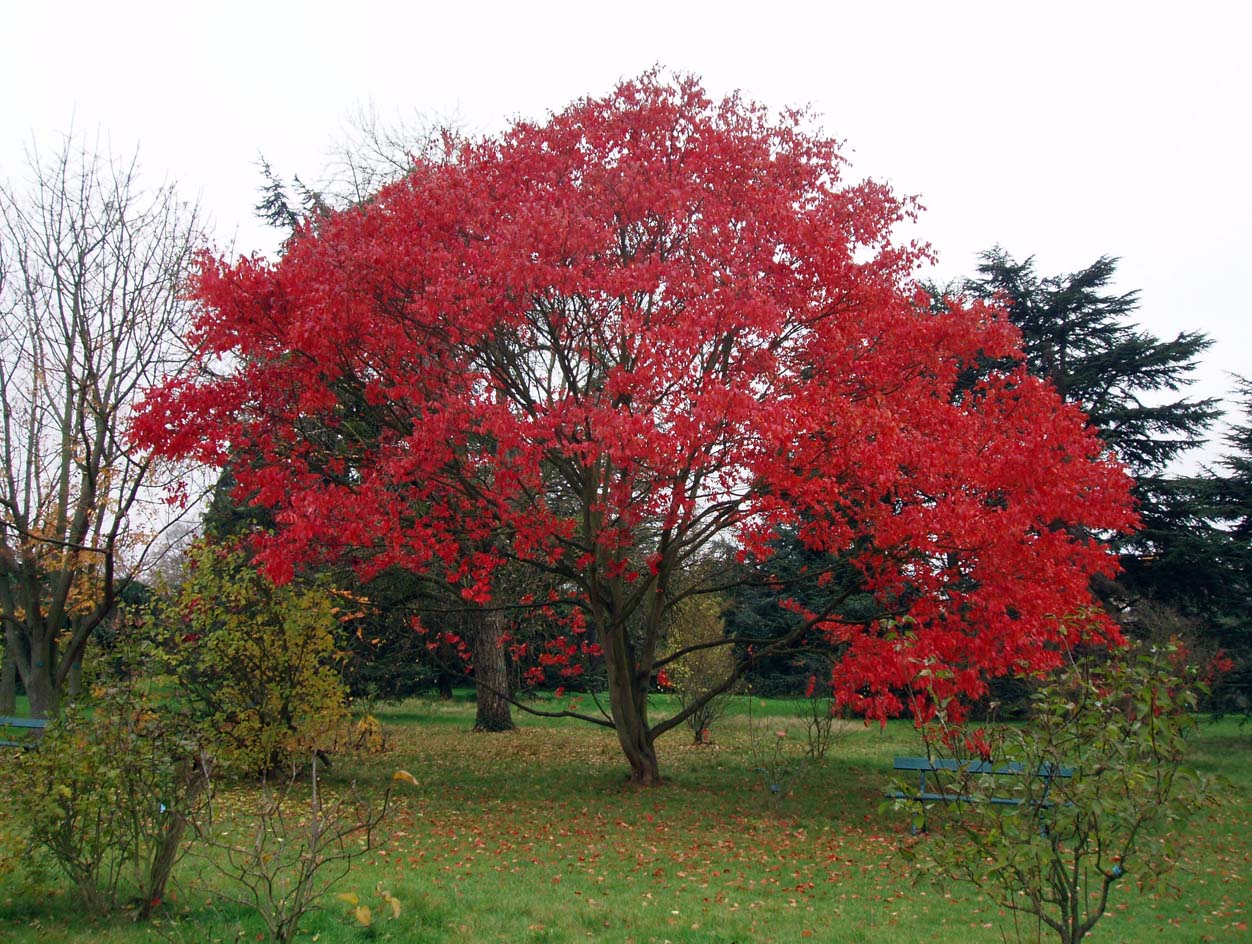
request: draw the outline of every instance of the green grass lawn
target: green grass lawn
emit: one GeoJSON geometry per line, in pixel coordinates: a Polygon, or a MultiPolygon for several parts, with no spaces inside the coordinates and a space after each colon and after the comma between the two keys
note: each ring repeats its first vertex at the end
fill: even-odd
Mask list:
{"type": "MultiPolygon", "coordinates": [[[[1001,942],[1002,916],[970,888],[915,885],[896,850],[911,839],[905,816],[879,810],[894,754],[919,752],[918,737],[906,723],[847,727],[822,763],[802,762],[804,733],[788,702],[753,700],[739,698],[706,747],[688,747],[686,730],[674,731],[660,743],[665,786],[652,789],[631,788],[613,733],[579,723],[521,718],[521,731],[498,735],[470,733],[474,704],[413,701],[380,710],[390,745],[386,754],[338,756],[322,782],[329,791],[345,790],[352,781],[373,797],[394,787],[386,843],[361,858],[336,890],[355,893],[373,908],[375,923],[367,930],[351,920],[350,906],[332,898],[303,924],[299,940],[323,942],[713,942],[1001,942]],[[749,745],[752,723],[780,753],[784,776],[764,777],[749,745]],[[381,888],[401,902],[401,917],[386,920],[381,888]],[[411,771],[419,787],[391,780],[396,769],[411,771]]],[[[1203,726],[1195,763],[1231,779],[1224,806],[1191,823],[1171,896],[1141,896],[1129,881],[1120,886],[1090,941],[1252,941],[1252,733],[1229,721],[1203,726]]],[[[0,940],[41,942],[256,941],[263,928],[253,916],[217,897],[217,879],[193,858],[184,859],[160,922],[151,925],[86,919],[50,864],[29,855],[0,867],[0,940]]],[[[244,808],[254,788],[235,787],[222,800],[244,808]]]]}

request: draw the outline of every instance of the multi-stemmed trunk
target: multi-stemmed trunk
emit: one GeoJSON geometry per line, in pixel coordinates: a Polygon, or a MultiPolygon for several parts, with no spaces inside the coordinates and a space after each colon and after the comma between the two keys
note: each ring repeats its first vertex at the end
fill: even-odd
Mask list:
{"type": "Polygon", "coordinates": [[[142,896],[138,911],[139,918],[147,919],[164,898],[166,886],[184,849],[183,839],[190,824],[188,816],[205,792],[208,785],[207,775],[197,763],[196,758],[185,758],[177,764],[175,794],[181,799],[180,808],[168,812],[171,817],[162,833],[158,836],[146,874],[140,877],[142,896]]]}
{"type": "Polygon", "coordinates": [[[58,640],[58,634],[47,626],[45,620],[36,625],[27,625],[24,639],[16,633],[8,634],[8,642],[18,642],[14,654],[17,670],[27,695],[31,717],[39,718],[55,718],[60,712],[62,696],[67,693],[76,694],[71,683],[77,682],[83,651],[90,636],[90,628],[76,620],[70,624],[67,641],[58,640]]]}
{"type": "Polygon", "coordinates": [[[624,754],[631,768],[631,782],[644,787],[659,784],[661,780],[653,735],[648,722],[647,705],[647,678],[641,676],[627,640],[624,627],[616,627],[604,641],[603,648],[613,724],[624,754]]]}

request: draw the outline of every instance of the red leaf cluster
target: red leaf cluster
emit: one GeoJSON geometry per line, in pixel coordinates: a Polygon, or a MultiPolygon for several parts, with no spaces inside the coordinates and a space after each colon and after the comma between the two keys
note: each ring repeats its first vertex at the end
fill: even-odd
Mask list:
{"type": "MultiPolygon", "coordinates": [[[[927,250],[892,242],[893,227],[916,209],[877,182],[845,183],[836,143],[809,131],[805,114],[774,115],[737,97],[712,102],[694,80],[647,75],[554,116],[413,167],[404,179],[292,241],[282,261],[203,259],[195,288],[204,361],[228,359],[230,372],[174,379],[148,397],[135,433],[158,452],[233,464],[240,496],[275,510],[278,532],[264,540],[261,557],[279,580],[304,563],[350,555],[366,578],[389,566],[442,574],[475,603],[491,598],[493,573],[510,560],[559,576],[562,600],[574,603],[601,643],[626,630],[621,600],[643,611],[649,598],[668,593],[683,565],[723,539],[760,558],[780,525],[797,529],[806,545],[854,560],[868,588],[909,622],[842,623],[829,614],[799,614],[848,649],[834,680],[843,702],[880,715],[901,709],[900,691],[920,685],[936,696],[980,692],[985,676],[1047,665],[1061,640],[1116,632],[1090,605],[1089,578],[1116,566],[1097,536],[1133,526],[1128,479],[1074,409],[1019,365],[1016,330],[991,306],[955,302],[937,312],[910,278],[927,250]]],[[[549,648],[539,661],[572,657],[549,648]]]]}

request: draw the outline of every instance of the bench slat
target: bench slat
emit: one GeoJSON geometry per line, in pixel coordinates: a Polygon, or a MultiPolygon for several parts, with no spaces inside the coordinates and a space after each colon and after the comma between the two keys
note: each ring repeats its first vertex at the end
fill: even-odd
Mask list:
{"type": "MultiPolygon", "coordinates": [[[[1026,776],[1030,770],[1020,762],[994,763],[982,760],[959,761],[954,759],[896,756],[893,765],[895,770],[918,772],[918,787],[915,792],[891,791],[885,794],[889,798],[916,801],[920,803],[940,802],[945,803],[970,803],[983,801],[1001,805],[1020,806],[1028,802],[1036,808],[1050,808],[1055,804],[1047,798],[1053,779],[1073,777],[1073,768],[1050,763],[1041,764],[1036,773],[1046,781],[1041,799],[1029,800],[1019,797],[974,797],[963,793],[936,792],[943,789],[942,782],[927,784],[927,774],[1017,775],[1026,776]]],[[[925,829],[924,810],[923,806],[921,829],[925,829]]],[[[912,830],[916,835],[918,827],[915,821],[912,830]]],[[[1046,822],[1040,827],[1046,834],[1046,822]]],[[[936,777],[937,782],[943,777],[936,777]]]]}
{"type": "Polygon", "coordinates": [[[6,726],[22,728],[42,728],[46,727],[48,723],[46,719],[29,718],[21,717],[0,717],[0,727],[6,726]]]}
{"type": "MultiPolygon", "coordinates": [[[[0,716],[0,733],[10,728],[17,729],[24,729],[34,732],[42,732],[48,725],[48,719],[7,716],[0,716]]],[[[37,735],[33,735],[23,740],[15,740],[8,737],[0,738],[0,747],[17,747],[27,749],[33,747],[37,742],[37,735]]]]}
{"type": "MultiPolygon", "coordinates": [[[[975,798],[964,794],[916,793],[906,793],[899,791],[891,791],[883,795],[889,798],[928,802],[987,802],[999,805],[1021,805],[1027,801],[1022,798],[1014,797],[999,797],[975,798]]],[[[1050,807],[1054,805],[1051,801],[1045,800],[1031,801],[1034,806],[1050,807]]]]}
{"type": "MultiPolygon", "coordinates": [[[[954,759],[898,756],[894,758],[894,769],[924,772],[966,772],[975,774],[1018,775],[1024,774],[1026,769],[1021,762],[1010,762],[998,765],[985,761],[959,761],[954,759]]],[[[1046,777],[1072,777],[1073,768],[1047,763],[1039,767],[1039,775],[1046,777]]]]}

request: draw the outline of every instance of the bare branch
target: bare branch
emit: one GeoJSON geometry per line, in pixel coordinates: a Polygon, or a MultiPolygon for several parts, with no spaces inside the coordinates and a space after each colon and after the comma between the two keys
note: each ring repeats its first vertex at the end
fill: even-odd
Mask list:
{"type": "Polygon", "coordinates": [[[118,574],[129,579],[145,559],[151,536],[159,531],[167,515],[150,513],[158,506],[153,464],[130,446],[125,432],[132,408],[143,391],[187,363],[190,353],[183,340],[191,313],[182,293],[198,247],[206,242],[199,209],[180,200],[171,183],[148,189],[140,183],[137,157],[118,158],[70,134],[51,155],[31,149],[26,187],[0,182],[0,508],[0,575],[17,585],[0,599],[0,617],[18,632],[31,653],[31,673],[22,674],[36,713],[56,712],[58,690],[94,627],[110,616],[118,574]]]}

